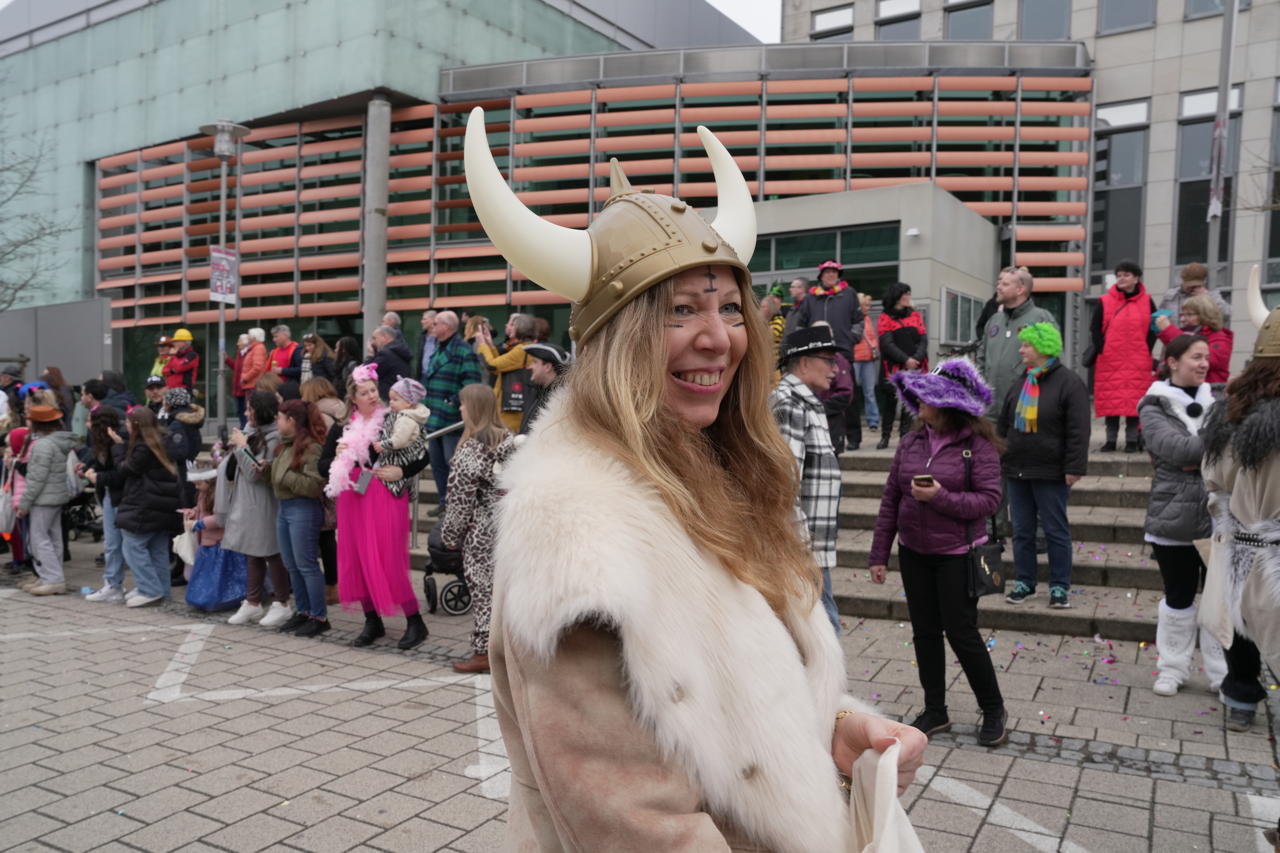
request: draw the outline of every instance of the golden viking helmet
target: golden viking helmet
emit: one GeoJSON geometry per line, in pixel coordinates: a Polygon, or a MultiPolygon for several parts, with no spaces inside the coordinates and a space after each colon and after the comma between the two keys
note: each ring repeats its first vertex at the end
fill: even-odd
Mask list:
{"type": "Polygon", "coordinates": [[[710,158],[717,186],[718,204],[716,219],[710,224],[678,198],[633,189],[616,159],[611,160],[610,198],[586,230],[570,229],[547,221],[530,211],[513,193],[494,162],[487,140],[483,110],[477,106],[470,114],[466,128],[464,166],[471,199],[482,226],[506,260],[539,285],[573,301],[570,336],[582,345],[623,307],[646,290],[689,268],[711,265],[731,266],[745,295],[751,291],[748,264],[755,247],[757,231],[753,201],[745,181],[733,158],[711,132],[700,125],[697,132],[710,158]]]}
{"type": "Polygon", "coordinates": [[[1280,306],[1268,311],[1261,293],[1261,271],[1259,265],[1254,265],[1249,278],[1246,296],[1251,319],[1259,330],[1253,353],[1253,357],[1280,358],[1280,306]]]}

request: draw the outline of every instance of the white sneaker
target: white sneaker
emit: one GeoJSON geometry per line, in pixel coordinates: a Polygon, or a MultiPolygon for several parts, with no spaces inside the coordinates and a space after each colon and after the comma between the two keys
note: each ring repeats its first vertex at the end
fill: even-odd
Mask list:
{"type": "Polygon", "coordinates": [[[126,602],[130,599],[139,595],[139,591],[135,588],[131,588],[124,593],[124,599],[126,602]]]}
{"type": "Polygon", "coordinates": [[[125,606],[129,608],[137,608],[151,606],[156,606],[163,602],[163,596],[151,597],[139,594],[127,600],[125,606]]]}
{"type": "Polygon", "coordinates": [[[228,624],[235,625],[247,624],[251,622],[256,622],[261,619],[266,611],[260,604],[253,604],[246,600],[241,605],[237,612],[228,619],[228,624]]]}
{"type": "Polygon", "coordinates": [[[263,627],[270,628],[278,627],[290,619],[294,614],[294,610],[289,605],[278,602],[272,602],[266,615],[261,620],[259,624],[263,627]]]}
{"type": "Polygon", "coordinates": [[[85,600],[92,602],[119,603],[124,602],[126,597],[124,592],[119,587],[115,587],[108,584],[101,589],[85,596],[85,600]]]}
{"type": "Polygon", "coordinates": [[[1157,678],[1152,688],[1154,693],[1163,696],[1172,696],[1176,695],[1180,686],[1178,682],[1172,675],[1164,674],[1160,674],[1157,678]]]}

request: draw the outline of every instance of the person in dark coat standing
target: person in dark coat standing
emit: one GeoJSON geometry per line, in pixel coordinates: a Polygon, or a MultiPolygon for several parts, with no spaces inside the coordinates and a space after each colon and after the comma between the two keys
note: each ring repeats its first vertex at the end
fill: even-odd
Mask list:
{"type": "Polygon", "coordinates": [[[986,521],[1001,503],[1000,452],[1004,445],[983,415],[991,402],[992,392],[969,360],[955,359],[941,363],[933,373],[897,372],[891,381],[905,409],[918,416],[913,429],[899,442],[878,514],[870,557],[872,582],[884,584],[891,545],[897,536],[902,579],[911,621],[920,682],[925,694],[925,709],[911,724],[928,735],[948,729],[951,724],[947,710],[944,635],[960,663],[984,716],[978,742],[989,747],[1004,742],[1007,716],[994,668],[977,624],[977,599],[969,597],[967,562],[970,548],[987,540],[986,521]]]}
{"type": "Polygon", "coordinates": [[[129,431],[128,443],[116,443],[113,448],[115,468],[122,480],[122,497],[116,516],[116,525],[122,532],[122,548],[126,563],[133,572],[137,585],[136,592],[126,595],[126,607],[141,607],[157,605],[170,596],[170,540],[183,529],[178,511],[183,505],[184,466],[178,461],[183,450],[159,425],[154,414],[145,406],[131,410],[126,418],[129,431]]]}
{"type": "Polygon", "coordinates": [[[402,338],[397,339],[397,330],[387,326],[379,326],[371,337],[372,355],[365,359],[365,364],[373,364],[377,371],[380,396],[385,402],[388,398],[391,387],[400,377],[409,377],[411,373],[410,361],[411,355],[402,338]]]}
{"type": "Polygon", "coordinates": [[[558,388],[569,364],[569,354],[557,345],[544,342],[526,344],[525,351],[529,357],[530,373],[530,389],[525,398],[519,435],[527,434],[536,418],[553,392],[558,388]]]}
{"type": "Polygon", "coordinates": [[[158,417],[161,427],[172,434],[174,440],[172,446],[175,461],[183,463],[195,460],[202,448],[203,440],[201,429],[205,420],[205,410],[192,402],[190,394],[185,388],[168,388],[164,394],[164,406],[158,417]]]}
{"type": "Polygon", "coordinates": [[[1016,579],[1006,600],[1017,605],[1035,596],[1037,575],[1036,538],[1037,521],[1042,524],[1047,539],[1050,574],[1050,608],[1070,608],[1068,593],[1071,581],[1072,545],[1066,509],[1071,487],[1086,473],[1090,424],[1088,389],[1081,379],[1057,360],[1063,346],[1060,332],[1051,323],[1036,323],[1019,331],[1022,357],[1027,370],[1022,382],[1009,390],[1001,411],[997,433],[1009,443],[1002,461],[1013,525],[1013,551],[1016,579]]]}
{"type": "Polygon", "coordinates": [[[1097,416],[1105,418],[1106,438],[1100,450],[1108,453],[1116,450],[1121,417],[1125,422],[1125,453],[1134,453],[1140,450],[1137,404],[1152,383],[1153,375],[1151,352],[1156,339],[1156,332],[1152,327],[1152,318],[1156,308],[1142,281],[1142,268],[1132,261],[1124,260],[1115,267],[1116,283],[1100,299],[1094,311],[1091,324],[1091,347],[1085,358],[1086,366],[1094,366],[1094,405],[1097,416]]]}
{"type": "MultiPolygon", "coordinates": [[[[807,327],[817,322],[825,322],[830,325],[837,346],[844,354],[848,373],[852,376],[852,368],[846,363],[851,359],[855,347],[864,337],[865,317],[858,292],[845,280],[841,279],[842,266],[833,259],[819,264],[819,283],[809,288],[808,294],[795,310],[794,324],[789,327],[789,331],[807,327]]],[[[846,430],[850,449],[857,449],[861,442],[861,411],[856,407],[857,396],[851,387],[855,384],[851,379],[848,398],[838,398],[845,404],[841,426],[846,430]]],[[[845,438],[841,436],[839,449],[843,449],[845,438]]]]}
{"type": "MultiPolygon", "coordinates": [[[[893,375],[901,371],[913,371],[928,372],[927,333],[922,316],[913,308],[910,284],[898,282],[889,287],[883,299],[883,311],[877,323],[877,332],[881,355],[881,377],[876,389],[877,401],[880,412],[882,429],[877,449],[888,448],[897,409],[897,398],[890,382],[893,375]]],[[[904,409],[899,430],[900,437],[906,434],[910,424],[909,413],[904,409]]]]}

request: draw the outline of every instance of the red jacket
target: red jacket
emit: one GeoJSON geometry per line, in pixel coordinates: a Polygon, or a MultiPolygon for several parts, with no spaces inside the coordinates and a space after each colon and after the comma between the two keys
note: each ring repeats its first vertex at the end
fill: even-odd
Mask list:
{"type": "Polygon", "coordinates": [[[1151,345],[1149,337],[1153,304],[1143,284],[1139,281],[1132,295],[1126,295],[1115,285],[1100,298],[1097,308],[1102,340],[1095,366],[1094,394],[1095,412],[1098,417],[1113,416],[1137,417],[1137,402],[1145,395],[1153,380],[1151,345]]]}
{"type": "Polygon", "coordinates": [[[244,356],[237,351],[237,355],[233,358],[229,356],[224,357],[224,361],[226,365],[231,371],[230,387],[232,396],[238,397],[244,395],[241,383],[241,379],[244,356]]]}
{"type": "Polygon", "coordinates": [[[246,396],[255,390],[258,379],[266,372],[268,365],[268,354],[264,343],[254,340],[241,360],[239,383],[236,394],[246,396]]]}
{"type": "Polygon", "coordinates": [[[1226,328],[1213,330],[1203,325],[1196,329],[1186,330],[1170,325],[1160,332],[1158,338],[1167,345],[1183,333],[1197,334],[1205,338],[1210,348],[1209,369],[1206,379],[1209,384],[1226,383],[1229,378],[1229,364],[1233,349],[1234,332],[1226,328]]]}
{"type": "Polygon", "coordinates": [[[193,347],[189,346],[179,352],[175,352],[165,363],[163,369],[163,376],[166,388],[182,387],[189,390],[194,389],[196,373],[199,365],[199,356],[193,347]]]}

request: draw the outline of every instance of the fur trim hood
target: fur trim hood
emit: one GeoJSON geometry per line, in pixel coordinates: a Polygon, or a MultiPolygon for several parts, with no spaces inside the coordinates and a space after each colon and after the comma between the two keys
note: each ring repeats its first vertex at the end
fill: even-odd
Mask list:
{"type": "Polygon", "coordinates": [[[1245,418],[1238,424],[1228,423],[1226,400],[1211,410],[1204,427],[1205,453],[1206,459],[1212,462],[1219,459],[1229,447],[1233,457],[1244,470],[1257,471],[1273,456],[1280,451],[1280,398],[1271,398],[1257,403],[1245,418]]]}
{"type": "Polygon", "coordinates": [[[397,415],[407,417],[414,421],[420,426],[425,425],[430,416],[430,410],[422,404],[417,404],[406,409],[396,413],[397,415]]]}
{"type": "Polygon", "coordinates": [[[830,752],[835,713],[840,709],[869,710],[847,695],[843,653],[817,598],[802,612],[798,606],[783,623],[756,590],[738,581],[693,540],[654,491],[614,457],[593,447],[567,419],[568,392],[553,396],[523,446],[512,456],[498,482],[507,493],[498,506],[494,601],[504,641],[519,655],[549,662],[564,634],[579,623],[607,627],[619,637],[628,703],[664,755],[687,774],[711,813],[722,817],[777,853],[820,853],[849,850],[849,819],[830,752]]]}
{"type": "Polygon", "coordinates": [[[185,407],[175,412],[173,416],[174,419],[188,426],[198,427],[202,425],[205,419],[206,413],[204,408],[192,403],[189,407],[185,407]]]}

